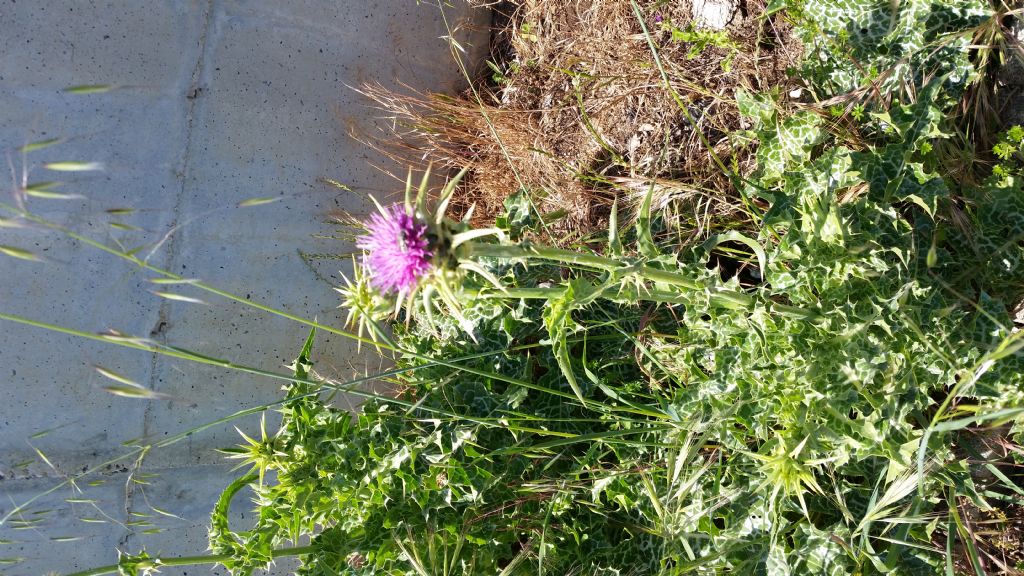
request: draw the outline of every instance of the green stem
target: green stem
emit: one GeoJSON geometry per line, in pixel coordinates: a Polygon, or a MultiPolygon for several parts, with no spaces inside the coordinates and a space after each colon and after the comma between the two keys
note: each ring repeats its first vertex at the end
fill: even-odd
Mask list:
{"type": "MultiPolygon", "coordinates": [[[[752,296],[737,291],[712,288],[676,272],[663,270],[646,265],[624,265],[617,260],[603,256],[544,246],[504,245],[473,242],[466,245],[469,257],[487,257],[514,260],[538,259],[610,272],[632,272],[647,280],[684,289],[708,293],[711,304],[726,308],[737,309],[748,308],[756,302],[752,296]]],[[[626,287],[621,294],[621,298],[668,303],[685,303],[683,299],[669,291],[653,289],[642,291],[626,287]]],[[[558,295],[564,288],[508,288],[506,292],[487,293],[480,296],[495,297],[509,296],[518,298],[545,299],[558,295]]],[[[817,316],[813,311],[772,302],[771,309],[780,314],[809,319],[817,316]]]]}
{"type": "MultiPolygon", "coordinates": [[[[201,565],[221,563],[233,557],[227,554],[215,555],[190,556],[163,558],[155,558],[150,561],[152,567],[201,565]]],[[[275,550],[271,552],[272,558],[288,557],[312,553],[317,549],[313,546],[298,547],[275,550]]],[[[118,573],[119,565],[115,564],[73,573],[65,576],[99,576],[118,573]]]]}
{"type": "MultiPolygon", "coordinates": [[[[533,288],[508,287],[503,291],[483,291],[475,293],[473,297],[496,299],[505,298],[524,299],[547,300],[561,296],[565,292],[565,287],[533,288]]],[[[682,297],[668,292],[655,290],[646,291],[641,294],[636,289],[628,288],[623,288],[611,299],[625,302],[641,300],[665,303],[680,304],[688,303],[682,297]]]]}
{"type": "MultiPolygon", "coordinates": [[[[618,260],[602,256],[551,247],[527,245],[503,245],[474,242],[470,248],[470,255],[509,259],[539,259],[597,269],[610,272],[621,271],[627,268],[618,260]]],[[[662,270],[645,265],[638,265],[633,268],[637,274],[649,280],[693,290],[700,290],[706,288],[698,282],[680,274],[662,270]]]]}

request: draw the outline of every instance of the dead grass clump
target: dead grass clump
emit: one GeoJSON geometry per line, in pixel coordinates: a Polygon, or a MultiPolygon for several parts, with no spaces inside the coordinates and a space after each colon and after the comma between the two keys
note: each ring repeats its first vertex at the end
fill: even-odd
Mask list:
{"type": "Polygon", "coordinates": [[[800,49],[785,23],[763,16],[766,0],[642,0],[638,19],[628,0],[520,0],[497,7],[491,57],[493,77],[462,97],[400,95],[372,86],[364,92],[398,121],[401,145],[390,150],[404,161],[431,162],[453,168],[470,167],[470,175],[452,208],[465,210],[475,204],[475,220],[488,224],[501,209],[503,200],[521,187],[530,190],[541,213],[565,213],[555,227],[566,242],[605,228],[608,209],[614,198],[623,206],[657,182],[658,206],[695,202],[709,213],[726,214],[734,204],[731,184],[712,154],[741,173],[749,169],[752,150],[737,149],[727,135],[742,127],[734,97],[736,89],[788,88],[787,68],[798,60],[800,49]],[[660,57],[660,70],[648,42],[648,33],[660,57]],[[676,95],[665,87],[662,68],[676,95]]]}

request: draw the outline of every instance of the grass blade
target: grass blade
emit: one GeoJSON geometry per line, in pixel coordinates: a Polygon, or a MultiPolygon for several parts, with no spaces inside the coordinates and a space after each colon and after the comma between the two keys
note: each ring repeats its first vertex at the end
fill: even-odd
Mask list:
{"type": "Polygon", "coordinates": [[[64,88],[62,92],[70,94],[75,94],[80,95],[105,93],[115,89],[117,85],[103,84],[93,84],[91,85],[77,85],[64,88]]]}
{"type": "Polygon", "coordinates": [[[44,168],[52,171],[71,172],[94,171],[104,170],[104,164],[100,162],[66,161],[59,161],[42,164],[44,168]]]}
{"type": "Polygon", "coordinates": [[[7,245],[0,245],[0,253],[4,254],[8,256],[29,261],[40,262],[43,260],[33,253],[27,250],[7,245]]]}
{"type": "Polygon", "coordinates": [[[18,152],[27,153],[49,147],[63,142],[64,138],[52,138],[27,144],[18,148],[18,152]]]}
{"type": "Polygon", "coordinates": [[[152,291],[153,294],[166,299],[170,300],[203,305],[209,305],[204,301],[197,298],[182,295],[178,294],[159,291],[152,291]]]}
{"type": "Polygon", "coordinates": [[[237,205],[238,208],[250,207],[263,205],[272,203],[277,202],[283,199],[282,197],[263,197],[261,198],[253,198],[241,201],[237,205]]]}

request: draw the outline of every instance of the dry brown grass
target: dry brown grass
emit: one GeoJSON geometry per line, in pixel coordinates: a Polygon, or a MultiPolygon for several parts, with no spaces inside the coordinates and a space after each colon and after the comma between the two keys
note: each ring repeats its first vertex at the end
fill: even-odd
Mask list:
{"type": "Polygon", "coordinates": [[[529,189],[541,213],[565,212],[555,227],[562,241],[571,241],[605,228],[612,199],[626,206],[655,182],[661,208],[683,201],[712,214],[728,214],[736,204],[730,180],[713,160],[707,142],[715,154],[742,173],[750,168],[752,150],[735,149],[726,135],[742,126],[734,99],[736,88],[790,90],[786,68],[796,62],[801,50],[785,23],[762,17],[765,0],[741,0],[727,31],[735,49],[711,46],[690,58],[691,44],[673,38],[669,25],[683,29],[695,19],[689,1],[644,0],[638,3],[672,88],[687,108],[683,112],[664,83],[642,27],[628,0],[520,0],[496,6],[501,24],[494,30],[491,57],[506,74],[499,84],[480,82],[477,92],[454,98],[437,95],[400,95],[375,86],[364,86],[364,93],[396,121],[400,144],[395,145],[393,135],[381,138],[390,153],[405,162],[456,168],[470,166],[470,173],[452,208],[463,211],[475,204],[474,220],[489,224],[507,196],[520,188],[529,189]],[[722,66],[731,57],[731,68],[722,66]]]}

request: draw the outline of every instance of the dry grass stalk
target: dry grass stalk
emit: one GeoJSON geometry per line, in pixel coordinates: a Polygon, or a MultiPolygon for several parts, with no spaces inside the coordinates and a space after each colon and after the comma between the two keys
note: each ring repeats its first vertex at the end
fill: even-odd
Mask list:
{"type": "MultiPolygon", "coordinates": [[[[701,137],[710,143],[715,153],[745,172],[752,168],[752,149],[736,149],[726,135],[742,127],[734,97],[737,88],[764,90],[779,86],[788,92],[786,69],[798,59],[801,49],[784,24],[762,16],[764,0],[739,2],[725,31],[728,43],[711,44],[694,56],[694,43],[679,39],[678,31],[707,29],[690,26],[698,16],[689,1],[667,2],[648,0],[639,3],[670,83],[688,108],[683,112],[665,87],[641,25],[627,0],[522,0],[504,3],[506,23],[495,30],[492,57],[505,76],[499,84],[481,86],[483,104],[466,97],[394,93],[377,86],[364,86],[364,93],[395,120],[400,143],[388,149],[398,159],[455,168],[471,167],[470,177],[452,207],[459,211],[474,205],[478,223],[491,222],[507,196],[521,187],[530,190],[541,213],[561,211],[567,215],[556,224],[563,241],[573,241],[605,228],[609,206],[615,198],[625,207],[653,182],[661,208],[680,203],[726,216],[735,214],[731,182],[714,162],[701,137]]],[[[391,134],[380,141],[394,141],[391,134]]]]}

